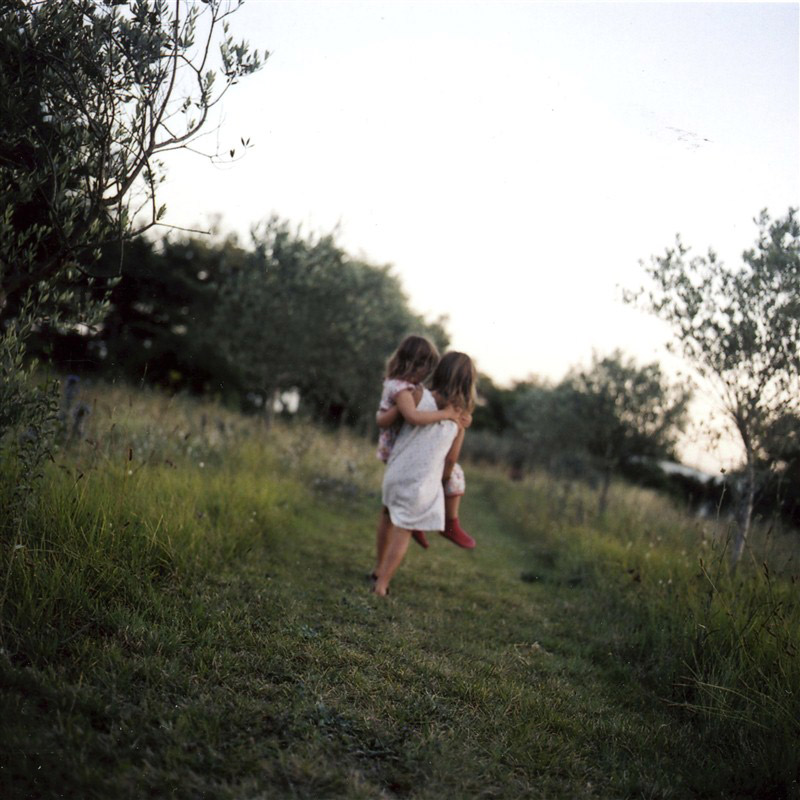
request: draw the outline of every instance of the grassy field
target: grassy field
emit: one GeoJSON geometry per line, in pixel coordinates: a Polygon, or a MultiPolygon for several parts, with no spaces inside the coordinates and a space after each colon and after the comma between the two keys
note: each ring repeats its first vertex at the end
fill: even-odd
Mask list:
{"type": "Polygon", "coordinates": [[[369,442],[300,425],[264,426],[213,405],[102,386],[91,393],[91,426],[86,439],[61,448],[20,530],[6,530],[2,554],[0,795],[5,798],[571,798],[800,797],[800,675],[797,536],[761,530],[745,565],[734,575],[725,568],[726,525],[692,520],[650,493],[615,485],[608,514],[597,520],[590,490],[535,474],[516,484],[497,471],[470,466],[461,520],[479,542],[476,551],[464,552],[434,534],[428,552],[413,546],[385,601],[368,593],[382,469],[369,442]]]}

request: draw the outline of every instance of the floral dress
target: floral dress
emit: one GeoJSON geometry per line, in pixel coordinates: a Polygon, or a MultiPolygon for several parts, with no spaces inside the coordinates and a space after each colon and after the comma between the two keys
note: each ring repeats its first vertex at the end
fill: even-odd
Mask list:
{"type": "MultiPolygon", "coordinates": [[[[413,390],[417,387],[412,383],[398,379],[388,378],[384,380],[382,394],[378,410],[383,413],[393,407],[396,403],[395,398],[399,392],[408,389],[413,390]]],[[[392,449],[400,430],[402,419],[398,423],[388,428],[381,429],[379,438],[376,456],[384,463],[388,462],[392,449]]]]}

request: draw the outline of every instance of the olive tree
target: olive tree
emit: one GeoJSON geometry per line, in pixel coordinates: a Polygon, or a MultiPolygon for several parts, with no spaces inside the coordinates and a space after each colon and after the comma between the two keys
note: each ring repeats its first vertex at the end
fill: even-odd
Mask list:
{"type": "Polygon", "coordinates": [[[96,267],[99,251],[104,242],[127,240],[163,219],[165,208],[157,203],[157,188],[164,176],[159,154],[192,144],[208,121],[210,112],[235,82],[258,69],[266,57],[231,38],[227,18],[241,3],[206,0],[201,3],[158,0],[69,0],[0,0],[0,408],[0,440],[10,429],[35,422],[31,404],[38,405],[25,370],[25,343],[31,332],[45,324],[90,325],[102,316],[103,306],[87,300],[95,293],[77,290],[112,277],[96,267]]]}
{"type": "Polygon", "coordinates": [[[776,420],[788,413],[797,414],[800,401],[800,228],[796,210],[790,209],[784,217],[774,220],[764,210],[757,219],[758,235],[755,247],[744,252],[741,265],[729,268],[710,249],[706,256],[690,257],[690,250],[678,239],[675,246],[643,265],[650,280],[649,288],[626,294],[628,302],[636,302],[671,326],[676,350],[683,355],[715,393],[720,406],[738,434],[744,454],[744,471],[741,487],[736,537],[730,554],[734,565],[741,558],[750,529],[756,486],[756,468],[776,420]]]}
{"type": "Polygon", "coordinates": [[[275,396],[287,390],[296,390],[304,407],[317,419],[363,425],[374,416],[385,361],[405,333],[418,332],[431,337],[439,345],[446,345],[446,333],[440,323],[427,323],[411,311],[399,281],[387,267],[374,266],[349,256],[331,236],[305,236],[285,222],[274,217],[253,228],[253,252],[221,279],[217,302],[206,329],[209,350],[218,350],[236,375],[241,388],[256,393],[265,400],[268,419],[275,396]]]}
{"type": "Polygon", "coordinates": [[[95,277],[90,269],[100,245],[109,240],[131,237],[160,221],[166,209],[157,203],[157,187],[163,176],[159,154],[189,144],[201,131],[212,109],[239,78],[260,68],[264,57],[230,38],[226,18],[240,5],[210,0],[200,4],[159,0],[107,3],[96,0],[21,2],[5,0],[0,23],[0,117],[2,127],[0,237],[0,320],[14,316],[23,297],[31,290],[50,300],[55,289],[66,292],[79,274],[95,277]],[[217,66],[212,69],[211,46],[220,24],[224,27],[217,66]]]}
{"type": "Polygon", "coordinates": [[[612,474],[623,462],[635,457],[666,458],[673,456],[677,435],[684,429],[690,392],[685,384],[668,382],[657,363],[640,366],[618,351],[602,358],[595,355],[589,369],[573,369],[556,388],[550,405],[554,418],[549,427],[560,432],[561,446],[585,451],[599,468],[602,478],[599,496],[599,512],[603,513],[607,505],[608,493],[612,474]]]}

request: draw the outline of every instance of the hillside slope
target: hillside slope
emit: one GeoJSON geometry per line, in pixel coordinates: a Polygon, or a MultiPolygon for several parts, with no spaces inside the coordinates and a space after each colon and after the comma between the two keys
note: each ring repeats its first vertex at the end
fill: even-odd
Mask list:
{"type": "MultiPolygon", "coordinates": [[[[512,486],[502,475],[472,467],[461,519],[479,543],[475,552],[462,551],[434,533],[429,551],[412,546],[386,600],[370,595],[364,576],[371,569],[380,472],[367,443],[296,426],[264,433],[215,409],[179,408],[159,397],[126,404],[110,392],[95,417],[95,438],[62,454],[27,535],[5,564],[1,785],[3,797],[350,798],[791,797],[798,765],[778,728],[771,739],[736,738],[708,717],[689,714],[693,699],[663,677],[691,673],[679,647],[672,665],[646,628],[656,606],[641,599],[651,583],[658,592],[662,566],[648,572],[638,543],[622,550],[588,516],[579,491],[537,478],[512,486]],[[101,436],[112,418],[121,433],[101,436]]],[[[605,526],[642,525],[621,513],[605,526]]]]}

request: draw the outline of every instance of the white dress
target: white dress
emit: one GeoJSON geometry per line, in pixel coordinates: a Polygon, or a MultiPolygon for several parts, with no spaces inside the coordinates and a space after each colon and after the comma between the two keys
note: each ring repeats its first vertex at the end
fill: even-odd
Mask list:
{"type": "MultiPolygon", "coordinates": [[[[392,523],[397,527],[409,530],[438,531],[444,529],[444,495],[442,481],[445,459],[457,435],[458,427],[454,421],[445,420],[432,424],[417,426],[404,423],[391,452],[383,481],[383,503],[388,509],[392,523]]],[[[437,411],[436,401],[430,391],[424,388],[422,397],[417,407],[421,411],[437,411]]]]}

